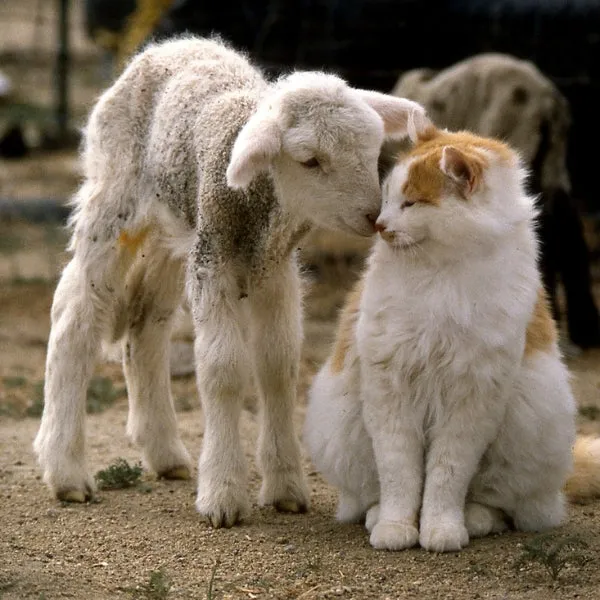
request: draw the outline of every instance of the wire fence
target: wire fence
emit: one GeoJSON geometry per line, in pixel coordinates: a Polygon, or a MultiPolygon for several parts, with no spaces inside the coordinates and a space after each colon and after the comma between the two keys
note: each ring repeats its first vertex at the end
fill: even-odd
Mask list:
{"type": "Polygon", "coordinates": [[[0,73],[8,83],[0,97],[0,140],[15,143],[7,134],[13,130],[18,131],[28,151],[19,156],[14,147],[0,154],[0,281],[9,282],[34,279],[55,280],[62,265],[66,234],[63,226],[66,212],[64,204],[80,183],[77,156],[78,130],[95,99],[108,82],[103,53],[86,35],[84,17],[84,0],[68,0],[67,38],[68,42],[67,53],[61,57],[60,20],[61,0],[2,0],[0,4],[0,73]],[[71,143],[50,145],[62,128],[73,133],[71,143]],[[59,71],[60,59],[69,69],[62,99],[59,71]]]}
{"type": "MultiPolygon", "coordinates": [[[[0,72],[7,76],[13,88],[9,102],[0,101],[0,135],[14,120],[23,124],[27,140],[35,147],[45,135],[59,127],[61,116],[57,66],[60,58],[60,11],[62,0],[2,0],[0,4],[0,72]]],[[[79,176],[76,149],[73,145],[60,153],[55,152],[51,155],[34,155],[18,162],[0,161],[0,222],[6,215],[6,206],[12,211],[9,221],[13,222],[19,217],[14,211],[15,202],[29,202],[24,219],[31,222],[31,209],[43,220],[61,222],[63,202],[69,198],[79,183],[79,176]]],[[[112,76],[106,54],[88,38],[85,23],[85,0],[68,0],[68,53],[69,75],[67,81],[69,125],[75,131],[84,123],[85,117],[99,94],[109,83],[112,76]]],[[[595,262],[600,263],[600,249],[599,212],[590,209],[586,226],[591,251],[595,262]]],[[[7,274],[13,273],[15,264],[22,265],[20,257],[24,249],[11,243],[6,250],[10,257],[7,274]]],[[[49,238],[41,237],[36,242],[50,247],[49,238]]],[[[588,204],[594,209],[598,206],[595,195],[588,204]]],[[[581,76],[580,69],[573,72],[573,77],[581,76]]],[[[45,260],[43,251],[39,260],[45,260]]]]}
{"type": "Polygon", "coordinates": [[[0,3],[0,71],[10,82],[11,90],[9,96],[0,101],[0,127],[10,121],[24,121],[42,123],[47,127],[63,127],[62,120],[69,119],[74,125],[80,121],[100,89],[107,81],[102,52],[88,38],[85,31],[83,0],[70,0],[64,3],[68,8],[66,27],[68,47],[63,49],[60,35],[61,13],[61,0],[6,0],[0,3]],[[70,67],[68,77],[60,77],[61,63],[70,67]],[[61,98],[61,81],[66,82],[64,98],[61,98]]]}

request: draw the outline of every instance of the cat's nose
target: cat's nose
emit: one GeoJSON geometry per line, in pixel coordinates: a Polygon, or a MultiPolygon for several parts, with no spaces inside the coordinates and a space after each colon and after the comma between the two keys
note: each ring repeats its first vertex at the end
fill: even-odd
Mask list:
{"type": "Polygon", "coordinates": [[[375,223],[374,226],[376,232],[382,233],[386,231],[387,227],[387,225],[384,220],[383,220],[379,218],[375,223]]]}

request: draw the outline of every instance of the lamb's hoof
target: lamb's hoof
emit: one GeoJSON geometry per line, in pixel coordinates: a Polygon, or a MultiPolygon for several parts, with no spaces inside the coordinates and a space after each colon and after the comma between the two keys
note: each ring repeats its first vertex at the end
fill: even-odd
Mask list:
{"type": "Polygon", "coordinates": [[[232,513],[220,512],[213,513],[207,516],[209,522],[212,527],[216,529],[225,528],[231,528],[237,524],[242,520],[242,513],[239,511],[237,511],[232,513]]]}
{"type": "Polygon", "coordinates": [[[247,497],[247,493],[244,486],[219,484],[213,487],[201,485],[198,494],[196,501],[196,508],[202,517],[204,517],[213,528],[230,528],[242,521],[249,512],[249,505],[247,497]]]}
{"type": "Polygon", "coordinates": [[[283,499],[276,501],[273,505],[276,510],[280,512],[295,513],[307,513],[307,504],[293,499],[283,499]]]}
{"type": "Polygon", "coordinates": [[[162,478],[170,480],[190,480],[191,476],[190,468],[185,465],[180,466],[176,466],[169,469],[160,473],[159,474],[159,478],[162,478]]]}
{"type": "Polygon", "coordinates": [[[259,506],[266,506],[272,505],[278,512],[297,513],[306,513],[310,504],[309,489],[300,471],[291,471],[276,472],[264,477],[263,482],[259,496],[259,506]]]}
{"type": "Polygon", "coordinates": [[[243,506],[237,506],[233,504],[225,507],[217,507],[211,510],[201,508],[197,502],[197,508],[200,513],[214,529],[227,528],[231,528],[242,521],[248,511],[247,507],[243,506]]]}
{"type": "Polygon", "coordinates": [[[91,492],[83,492],[82,490],[71,489],[67,490],[59,490],[56,495],[58,500],[66,502],[79,503],[84,503],[91,500],[93,496],[91,492]]]}

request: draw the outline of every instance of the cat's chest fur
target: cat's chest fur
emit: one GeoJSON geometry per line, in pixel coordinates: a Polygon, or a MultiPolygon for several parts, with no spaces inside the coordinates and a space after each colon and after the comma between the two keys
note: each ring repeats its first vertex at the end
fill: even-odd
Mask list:
{"type": "Polygon", "coordinates": [[[517,366],[522,355],[528,318],[534,304],[538,282],[534,261],[523,260],[518,247],[483,258],[478,256],[443,269],[402,259],[386,248],[383,242],[378,242],[365,281],[356,333],[357,346],[363,373],[373,369],[387,380],[387,385],[401,396],[407,393],[421,402],[452,400],[465,385],[490,389],[500,386],[517,366]]]}

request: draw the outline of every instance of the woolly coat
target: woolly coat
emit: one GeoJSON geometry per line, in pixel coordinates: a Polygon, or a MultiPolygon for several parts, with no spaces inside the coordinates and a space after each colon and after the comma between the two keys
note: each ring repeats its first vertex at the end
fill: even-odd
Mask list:
{"type": "Polygon", "coordinates": [[[132,61],[122,76],[101,98],[90,116],[83,155],[87,185],[101,186],[97,194],[91,194],[85,185],[78,196],[91,198],[81,204],[76,197],[75,238],[83,235],[90,222],[89,213],[104,213],[98,202],[111,209],[103,218],[113,221],[106,231],[108,239],[116,237],[115,230],[134,228],[148,217],[159,202],[194,234],[194,264],[196,269],[213,268],[225,263],[236,266],[241,278],[260,277],[271,263],[277,263],[289,256],[302,232],[290,226],[277,201],[270,178],[265,174],[259,175],[245,191],[234,190],[227,186],[226,171],[236,137],[271,86],[243,55],[216,41],[184,38],[178,41],[151,47],[132,61]],[[80,212],[88,212],[88,218],[81,218],[80,212]]]}

